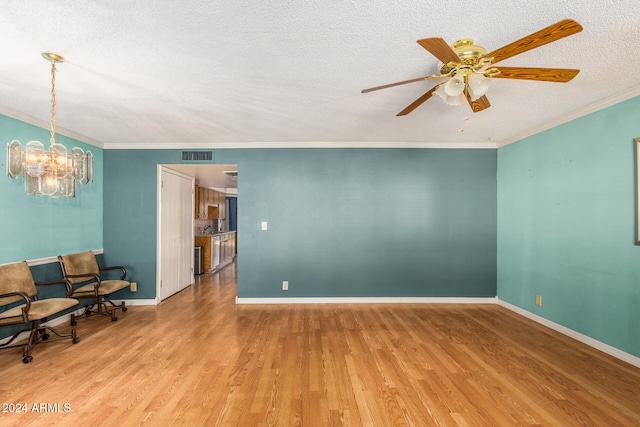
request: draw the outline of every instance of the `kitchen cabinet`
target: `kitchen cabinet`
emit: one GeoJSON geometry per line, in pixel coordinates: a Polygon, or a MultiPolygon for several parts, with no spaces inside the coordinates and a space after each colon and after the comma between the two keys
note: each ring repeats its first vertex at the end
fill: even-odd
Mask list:
{"type": "Polygon", "coordinates": [[[203,270],[207,273],[223,267],[232,262],[235,255],[235,236],[236,232],[224,232],[209,236],[195,236],[195,246],[199,246],[203,247],[203,270]]]}
{"type": "Polygon", "coordinates": [[[206,272],[210,271],[212,268],[212,236],[195,236],[194,245],[202,247],[202,261],[203,271],[206,272]]]}
{"type": "Polygon", "coordinates": [[[231,232],[220,235],[220,240],[219,244],[220,248],[220,266],[223,266],[231,262],[235,256],[235,232],[231,232]]]}
{"type": "Polygon", "coordinates": [[[226,219],[226,197],[225,193],[220,192],[206,188],[196,186],[195,205],[194,209],[195,213],[195,219],[226,219]]]}

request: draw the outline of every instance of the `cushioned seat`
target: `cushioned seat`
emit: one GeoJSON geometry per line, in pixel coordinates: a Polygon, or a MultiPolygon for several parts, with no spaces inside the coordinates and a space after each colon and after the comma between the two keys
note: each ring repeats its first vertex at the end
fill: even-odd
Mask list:
{"type": "Polygon", "coordinates": [[[111,317],[112,322],[117,320],[115,313],[118,308],[124,312],[128,310],[124,302],[118,305],[114,304],[109,298],[111,294],[130,286],[130,282],[126,281],[126,270],[123,266],[99,267],[95,255],[92,251],[58,256],[64,277],[71,283],[72,290],[69,296],[75,298],[92,298],[91,302],[85,306],[84,312],[79,316],[72,315],[71,322],[72,326],[76,324],[76,319],[94,314],[101,314],[111,317]],[[102,279],[101,272],[117,270],[121,273],[119,279],[102,279]]]}
{"type": "MultiPolygon", "coordinates": [[[[45,300],[38,300],[31,302],[27,315],[27,321],[42,320],[77,305],[78,301],[71,298],[50,298],[45,300]]],[[[0,325],[14,324],[15,320],[23,318],[23,311],[26,307],[26,303],[12,308],[4,312],[0,313],[0,325]]]]}
{"type": "MultiPolygon", "coordinates": [[[[102,280],[100,285],[98,289],[98,295],[108,295],[112,293],[130,286],[130,282],[122,280],[102,280]]],[[[73,291],[73,295],[76,297],[90,297],[95,295],[95,289],[94,284],[88,284],[78,288],[73,291]]]]}
{"type": "Polygon", "coordinates": [[[48,340],[52,342],[57,340],[49,340],[50,336],[47,332],[48,329],[62,339],[71,338],[74,344],[80,340],[76,337],[76,332],[73,328],[70,334],[62,334],[52,327],[42,324],[50,317],[78,305],[78,300],[71,298],[56,298],[38,299],[36,286],[64,284],[67,296],[71,290],[71,285],[66,279],[44,282],[34,282],[29,268],[26,262],[21,262],[0,266],[0,308],[8,308],[0,313],[0,326],[31,325],[30,327],[15,332],[9,341],[0,345],[1,349],[23,346],[23,362],[28,363],[32,360],[31,351],[37,343],[48,340]],[[12,344],[20,334],[28,331],[30,332],[27,344],[12,344]]]}

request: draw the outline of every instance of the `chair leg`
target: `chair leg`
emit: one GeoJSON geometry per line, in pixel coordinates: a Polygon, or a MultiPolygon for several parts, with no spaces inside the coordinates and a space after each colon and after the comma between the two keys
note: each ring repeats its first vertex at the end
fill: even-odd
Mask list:
{"type": "Polygon", "coordinates": [[[102,295],[99,299],[85,306],[85,311],[79,316],[71,315],[71,325],[74,326],[76,325],[76,320],[85,317],[87,317],[93,314],[98,314],[110,317],[112,321],[116,321],[119,319],[116,316],[116,310],[120,309],[124,312],[128,311],[128,307],[126,307],[124,302],[118,305],[114,304],[111,300],[105,299],[102,295]]]}
{"type": "Polygon", "coordinates": [[[52,342],[64,339],[71,338],[72,343],[75,344],[81,340],[77,336],[75,328],[71,330],[71,333],[67,334],[60,333],[58,330],[50,326],[40,324],[40,321],[32,321],[32,327],[28,341],[26,345],[24,345],[23,352],[23,363],[30,363],[33,359],[31,352],[34,346],[42,341],[52,342]],[[46,331],[48,330],[52,332],[60,338],[50,340],[50,335],[46,331]]]}
{"type": "Polygon", "coordinates": [[[0,345],[0,349],[6,349],[18,347],[23,347],[23,362],[27,363],[31,362],[33,358],[30,354],[33,347],[40,339],[39,330],[38,326],[39,322],[33,320],[31,328],[26,328],[21,330],[17,332],[5,343],[0,345]],[[29,332],[29,336],[26,344],[22,344],[20,343],[11,345],[11,343],[15,341],[18,336],[24,332],[29,332]]]}
{"type": "Polygon", "coordinates": [[[126,312],[128,309],[129,308],[125,306],[125,302],[120,302],[122,303],[118,305],[114,304],[111,300],[106,300],[103,302],[108,303],[112,306],[114,310],[116,309],[120,309],[124,312],[126,312]]]}
{"type": "Polygon", "coordinates": [[[72,314],[71,316],[70,323],[71,326],[76,326],[77,322],[77,319],[88,317],[95,312],[91,310],[96,306],[97,302],[93,302],[84,306],[84,311],[79,315],[72,314]]]}
{"type": "Polygon", "coordinates": [[[119,305],[114,304],[111,300],[103,299],[100,303],[100,307],[104,309],[103,314],[111,317],[111,321],[117,321],[116,310],[120,309],[124,312],[126,312],[128,308],[126,307],[124,301],[119,305]],[[110,306],[106,305],[110,303],[110,306]]]}
{"type": "Polygon", "coordinates": [[[39,333],[39,321],[32,321],[32,326],[30,334],[28,340],[27,344],[23,348],[23,363],[29,363],[34,359],[30,354],[33,348],[40,338],[39,333]]]}
{"type": "Polygon", "coordinates": [[[31,322],[31,327],[23,329],[15,333],[8,341],[3,344],[0,344],[0,349],[5,349],[19,347],[23,347],[23,363],[30,363],[33,359],[31,352],[35,345],[41,342],[51,342],[71,338],[73,345],[80,341],[76,334],[76,330],[72,328],[71,333],[67,334],[61,333],[51,326],[43,325],[41,324],[41,320],[35,320],[31,322]],[[29,332],[29,336],[27,340],[26,344],[20,343],[12,344],[20,334],[25,332],[29,332]],[[60,338],[50,339],[51,335],[47,331],[47,330],[52,332],[60,338]]]}

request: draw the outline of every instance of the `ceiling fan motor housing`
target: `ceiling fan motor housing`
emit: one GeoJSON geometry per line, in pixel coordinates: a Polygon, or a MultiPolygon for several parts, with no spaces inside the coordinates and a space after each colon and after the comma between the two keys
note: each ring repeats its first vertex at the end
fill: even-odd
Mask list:
{"type": "MultiPolygon", "coordinates": [[[[482,46],[474,44],[474,40],[470,38],[465,38],[457,41],[452,44],[453,49],[460,59],[460,63],[475,69],[479,64],[479,59],[487,53],[486,49],[482,46]]],[[[459,67],[459,64],[450,63],[446,64],[440,63],[440,70],[441,74],[447,74],[459,67]]]]}

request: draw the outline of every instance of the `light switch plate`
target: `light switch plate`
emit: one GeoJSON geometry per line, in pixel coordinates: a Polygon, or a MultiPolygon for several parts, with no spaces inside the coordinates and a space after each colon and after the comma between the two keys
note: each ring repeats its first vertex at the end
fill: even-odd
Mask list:
{"type": "Polygon", "coordinates": [[[268,229],[268,225],[266,221],[262,221],[261,224],[261,230],[263,230],[263,231],[268,229]]]}

